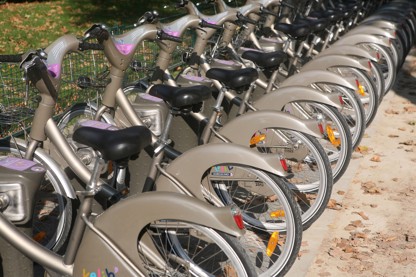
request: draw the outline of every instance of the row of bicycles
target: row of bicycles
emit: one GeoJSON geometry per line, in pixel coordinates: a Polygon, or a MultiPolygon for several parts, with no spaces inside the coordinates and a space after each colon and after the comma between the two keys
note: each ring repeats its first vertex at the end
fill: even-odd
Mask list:
{"type": "MultiPolygon", "coordinates": [[[[414,2],[403,0],[383,1],[367,0],[329,1],[248,0],[244,6],[230,7],[222,0],[198,3],[182,0],[175,3],[176,8],[186,11],[186,15],[168,23],[162,23],[156,11],[145,12],[133,29],[121,35],[113,35],[104,24],[94,24],[81,39],[73,35],[63,35],[45,49],[27,51],[24,55],[0,55],[0,62],[18,63],[41,97],[28,134],[24,139],[11,137],[2,140],[0,146],[0,237],[28,257],[27,269],[33,270],[32,260],[42,266],[48,276],[284,276],[293,265],[300,249],[303,230],[310,228],[326,208],[334,185],[346,171],[352,154],[374,118],[384,95],[392,88],[397,74],[414,42],[416,19],[414,2]],[[102,81],[80,76],[78,84],[83,87],[105,87],[99,102],[76,103],[56,120],[55,107],[62,82],[62,64],[65,56],[72,51],[102,51],[111,66],[107,78],[102,81]],[[141,66],[135,59],[136,48],[145,41],[155,42],[158,46],[154,69],[148,78],[123,85],[127,69],[141,66]],[[179,72],[169,72],[177,48],[182,48],[184,65],[179,72]],[[215,13],[205,14],[198,9],[202,4],[215,7],[215,13]],[[188,45],[183,38],[191,32],[194,38],[188,45]]],[[[16,276],[16,268],[3,262],[3,276],[16,276]]]]}

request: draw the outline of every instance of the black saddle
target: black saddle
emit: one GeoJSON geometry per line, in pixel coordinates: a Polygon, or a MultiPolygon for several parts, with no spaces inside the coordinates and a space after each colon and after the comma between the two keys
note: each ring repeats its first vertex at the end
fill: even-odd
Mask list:
{"type": "Polygon", "coordinates": [[[295,23],[291,24],[283,23],[278,23],[274,25],[275,29],[282,32],[295,39],[300,39],[305,37],[309,35],[311,31],[311,27],[309,25],[302,23],[297,24],[295,23]]]}
{"type": "Polygon", "coordinates": [[[245,68],[237,70],[230,70],[218,68],[210,68],[206,73],[206,77],[208,78],[217,80],[224,84],[225,87],[233,90],[238,91],[247,90],[253,81],[254,82],[258,77],[258,73],[256,69],[252,68],[245,68]]]}
{"type": "Polygon", "coordinates": [[[329,19],[325,18],[315,18],[301,17],[297,17],[295,21],[293,22],[296,24],[305,24],[310,26],[312,30],[312,31],[317,32],[323,31],[327,26],[331,24],[331,22],[329,19]]]}
{"type": "Polygon", "coordinates": [[[206,86],[200,85],[193,86],[187,87],[175,87],[167,85],[161,84],[156,85],[152,86],[148,93],[151,95],[162,99],[165,101],[173,108],[179,109],[191,107],[202,102],[210,97],[212,93],[210,88],[206,86]]]}
{"type": "Polygon", "coordinates": [[[249,51],[245,51],[242,55],[242,58],[245,59],[252,61],[258,66],[269,70],[277,69],[280,65],[282,63],[286,61],[287,59],[287,54],[280,50],[279,51],[269,52],[268,53],[250,50],[247,50],[249,51]]]}
{"type": "Polygon", "coordinates": [[[132,156],[139,153],[143,149],[151,143],[151,132],[147,127],[141,126],[135,126],[124,129],[117,130],[101,129],[95,127],[81,126],[74,131],[73,138],[75,141],[91,147],[95,150],[97,150],[101,153],[104,160],[121,161],[127,159],[132,156]]]}

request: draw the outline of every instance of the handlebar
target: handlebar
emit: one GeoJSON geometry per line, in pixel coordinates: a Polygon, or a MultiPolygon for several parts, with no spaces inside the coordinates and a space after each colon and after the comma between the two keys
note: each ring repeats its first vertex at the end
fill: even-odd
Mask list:
{"type": "Polygon", "coordinates": [[[100,43],[103,41],[108,40],[108,39],[110,36],[110,32],[108,31],[106,26],[102,24],[93,24],[92,28],[91,26],[85,33],[84,36],[85,40],[87,38],[96,38],[100,43]]]}
{"type": "Polygon", "coordinates": [[[180,43],[183,41],[182,38],[174,36],[168,34],[162,30],[160,30],[157,35],[158,37],[158,39],[163,40],[169,40],[180,43]]]}
{"type": "Polygon", "coordinates": [[[200,26],[204,28],[205,27],[213,29],[217,29],[218,30],[224,28],[220,25],[214,24],[215,23],[210,23],[204,20],[201,20],[200,25],[200,26]]]}
{"type": "Polygon", "coordinates": [[[264,14],[271,15],[276,17],[280,16],[278,14],[270,10],[263,6],[262,6],[260,10],[261,13],[264,14]]]}
{"type": "Polygon", "coordinates": [[[91,50],[104,50],[104,46],[100,44],[91,43],[85,42],[80,42],[79,45],[79,49],[80,51],[91,50]]]}
{"type": "Polygon", "coordinates": [[[237,17],[239,21],[243,23],[247,23],[255,25],[258,23],[256,21],[249,18],[245,16],[239,12],[237,12],[237,17]]]}
{"type": "Polygon", "coordinates": [[[140,17],[137,23],[138,26],[142,25],[147,22],[148,23],[152,23],[159,18],[159,13],[157,11],[153,10],[154,11],[148,11],[143,14],[144,15],[140,17]]]}

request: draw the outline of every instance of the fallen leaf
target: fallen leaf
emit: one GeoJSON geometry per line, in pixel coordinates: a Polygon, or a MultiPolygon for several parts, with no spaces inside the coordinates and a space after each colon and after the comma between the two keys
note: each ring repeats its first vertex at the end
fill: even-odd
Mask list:
{"type": "Polygon", "coordinates": [[[391,109],[388,109],[384,111],[386,112],[384,113],[389,114],[399,114],[399,111],[391,109]]]}
{"type": "Polygon", "coordinates": [[[411,113],[416,112],[416,107],[414,106],[405,106],[404,109],[406,112],[411,113]]]}
{"type": "Polygon", "coordinates": [[[387,136],[391,138],[396,138],[400,136],[392,134],[391,134],[387,136]]]}
{"type": "Polygon", "coordinates": [[[334,199],[330,199],[327,205],[327,208],[335,210],[341,210],[342,207],[343,206],[334,199]]]}
{"type": "Polygon", "coordinates": [[[415,126],[416,125],[416,121],[410,121],[409,120],[408,125],[415,126]]]}
{"type": "Polygon", "coordinates": [[[400,142],[399,143],[399,144],[408,145],[406,146],[413,145],[414,141],[413,143],[413,140],[406,140],[408,141],[400,142]]]}
{"type": "Polygon", "coordinates": [[[337,194],[340,195],[344,195],[345,193],[346,192],[339,190],[341,191],[337,191],[337,194]]]}
{"type": "Polygon", "coordinates": [[[362,212],[352,212],[359,215],[365,220],[368,220],[369,219],[367,215],[365,215],[365,213],[361,211],[362,212]]]}
{"type": "Polygon", "coordinates": [[[369,153],[372,149],[372,148],[362,145],[359,145],[355,150],[355,152],[358,152],[364,155],[369,153]]]}
{"type": "Polygon", "coordinates": [[[398,180],[398,178],[396,177],[392,179],[392,181],[397,182],[398,180]]]}
{"type": "Polygon", "coordinates": [[[370,160],[370,161],[377,162],[381,162],[381,157],[377,155],[373,156],[370,160]]]}
{"type": "Polygon", "coordinates": [[[381,189],[376,186],[374,182],[370,181],[361,184],[361,188],[363,189],[365,193],[374,194],[379,194],[381,193],[381,189]]]}
{"type": "Polygon", "coordinates": [[[356,221],[352,221],[350,224],[356,227],[363,227],[363,224],[361,220],[354,220],[356,221]]]}
{"type": "Polygon", "coordinates": [[[406,131],[406,128],[401,127],[399,128],[397,129],[401,131],[406,131]]]}
{"type": "Polygon", "coordinates": [[[370,207],[375,208],[379,206],[376,204],[370,204],[370,207]]]}

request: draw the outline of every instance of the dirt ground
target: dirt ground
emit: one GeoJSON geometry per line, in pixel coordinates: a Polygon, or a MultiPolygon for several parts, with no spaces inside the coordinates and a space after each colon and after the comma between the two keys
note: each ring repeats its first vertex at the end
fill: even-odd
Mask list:
{"type": "MultiPolygon", "coordinates": [[[[340,188],[335,185],[333,192],[334,198],[326,212],[334,214],[326,225],[326,233],[309,267],[303,273],[307,276],[416,276],[416,56],[416,51],[412,50],[397,78],[395,86],[385,97],[372,124],[367,130],[361,145],[353,155],[356,168],[348,185],[340,188]]],[[[314,243],[310,236],[305,236],[299,258],[295,265],[303,261],[302,255],[307,255],[310,245],[314,243]]],[[[315,229],[313,225],[307,232],[321,232],[321,229],[315,229]]]]}

